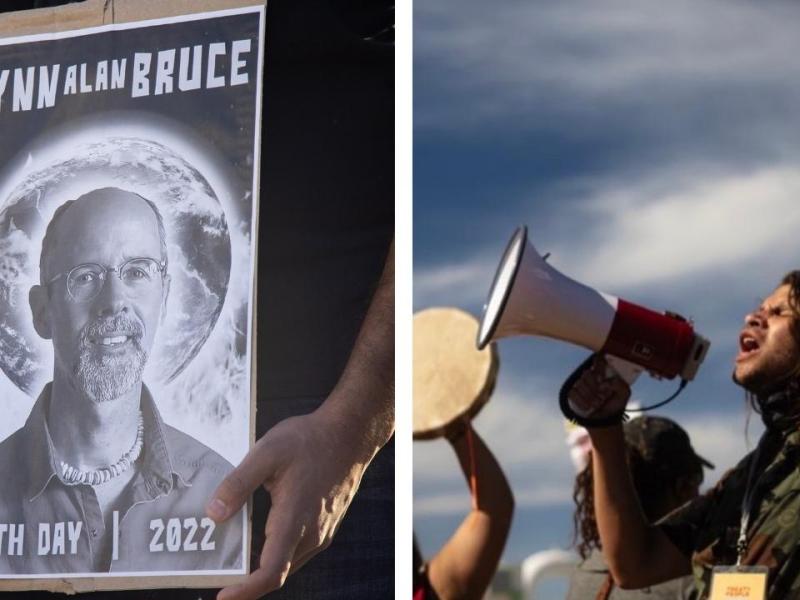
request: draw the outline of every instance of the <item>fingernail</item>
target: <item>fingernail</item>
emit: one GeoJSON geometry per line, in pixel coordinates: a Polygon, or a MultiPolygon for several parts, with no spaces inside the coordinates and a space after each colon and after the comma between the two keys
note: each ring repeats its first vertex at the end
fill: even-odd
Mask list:
{"type": "Polygon", "coordinates": [[[227,514],[227,506],[220,498],[214,498],[208,505],[206,510],[208,514],[212,519],[216,520],[220,520],[224,519],[227,514]]]}

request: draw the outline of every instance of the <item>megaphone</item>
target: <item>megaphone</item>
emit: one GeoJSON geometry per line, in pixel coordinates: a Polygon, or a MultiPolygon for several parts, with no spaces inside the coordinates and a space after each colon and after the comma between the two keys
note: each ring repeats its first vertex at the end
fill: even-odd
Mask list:
{"type": "Polygon", "coordinates": [[[483,312],[477,336],[478,349],[497,339],[520,335],[537,335],[563,340],[606,355],[610,365],[631,384],[643,369],[660,378],[672,379],[678,375],[684,381],[693,380],[709,348],[710,342],[695,332],[691,322],[672,312],[660,313],[592,288],[568,277],[549,265],[527,238],[527,227],[517,229],[509,242],[495,275],[483,312]]]}

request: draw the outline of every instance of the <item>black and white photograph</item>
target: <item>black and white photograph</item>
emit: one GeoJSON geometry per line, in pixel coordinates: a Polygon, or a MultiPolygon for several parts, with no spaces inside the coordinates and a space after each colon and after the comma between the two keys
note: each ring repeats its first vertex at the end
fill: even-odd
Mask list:
{"type": "Polygon", "coordinates": [[[206,517],[206,505],[218,485],[251,448],[253,435],[253,350],[260,101],[265,7],[258,6],[0,39],[0,313],[0,480],[0,578],[9,579],[136,577],[151,575],[245,575],[249,546],[247,506],[236,517],[219,524],[206,517]]]}

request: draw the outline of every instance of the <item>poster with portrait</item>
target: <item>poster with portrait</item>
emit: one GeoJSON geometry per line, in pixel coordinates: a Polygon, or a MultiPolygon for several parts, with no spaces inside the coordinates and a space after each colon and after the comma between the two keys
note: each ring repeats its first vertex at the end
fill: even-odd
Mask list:
{"type": "Polygon", "coordinates": [[[0,23],[0,394],[3,399],[0,444],[0,589],[44,589],[68,591],[146,587],[211,587],[240,579],[249,569],[248,509],[219,524],[206,517],[205,507],[215,489],[252,446],[254,426],[254,308],[261,85],[265,11],[262,2],[195,2],[184,15],[187,2],[129,2],[127,15],[111,2],[89,0],[81,5],[1,16],[0,23]]]}

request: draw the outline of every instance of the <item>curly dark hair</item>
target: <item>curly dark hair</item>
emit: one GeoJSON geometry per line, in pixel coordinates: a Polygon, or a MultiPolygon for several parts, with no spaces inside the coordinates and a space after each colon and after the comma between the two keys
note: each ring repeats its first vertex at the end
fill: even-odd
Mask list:
{"type": "Polygon", "coordinates": [[[782,279],[780,285],[789,285],[789,295],[788,300],[789,306],[793,313],[795,321],[795,325],[792,330],[796,341],[800,344],[800,270],[794,270],[787,273],[782,279]]]}
{"type": "MultiPolygon", "coordinates": [[[[676,473],[673,465],[655,464],[651,461],[647,461],[640,451],[632,445],[626,443],[627,451],[627,462],[640,504],[648,521],[653,522],[663,516],[664,500],[671,492],[681,478],[702,476],[702,468],[699,464],[690,472],[676,473]]],[[[573,536],[572,545],[584,561],[594,549],[602,549],[595,514],[593,487],[593,468],[591,457],[588,465],[576,477],[573,489],[573,497],[576,507],[573,517],[573,536]]]]}
{"type": "MultiPolygon", "coordinates": [[[[602,549],[595,514],[593,480],[593,462],[590,455],[589,463],[576,477],[573,490],[573,499],[576,505],[576,509],[573,515],[573,545],[583,560],[587,559],[593,548],[602,549]]],[[[628,466],[643,509],[648,520],[653,520],[659,502],[668,485],[663,478],[655,476],[652,466],[647,466],[640,452],[631,445],[626,443],[628,466]]]]}
{"type": "Polygon", "coordinates": [[[573,516],[573,536],[572,545],[583,560],[587,559],[593,548],[601,548],[599,533],[595,518],[593,488],[592,462],[590,460],[586,467],[578,474],[575,480],[573,490],[573,500],[576,506],[573,516]]]}
{"type": "MultiPolygon", "coordinates": [[[[800,270],[794,270],[787,273],[781,280],[779,286],[789,285],[788,304],[793,316],[793,320],[791,332],[796,344],[800,347],[800,270]]],[[[764,413],[763,398],[759,398],[757,394],[749,391],[745,392],[746,399],[752,410],[757,414],[761,415],[764,413]]],[[[793,388],[795,395],[800,389],[800,362],[788,375],[787,380],[787,384],[793,388]]]]}

